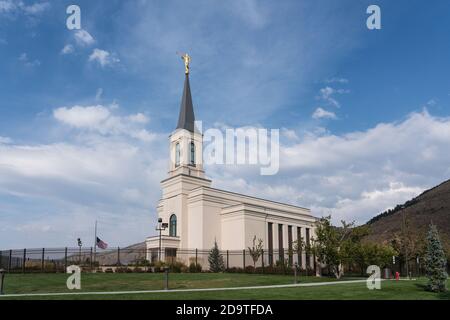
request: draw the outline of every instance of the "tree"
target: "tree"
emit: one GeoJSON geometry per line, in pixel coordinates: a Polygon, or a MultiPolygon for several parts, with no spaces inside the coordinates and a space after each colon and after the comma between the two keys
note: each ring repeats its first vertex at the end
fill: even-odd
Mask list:
{"type": "Polygon", "coordinates": [[[252,258],[254,265],[255,269],[256,267],[256,263],[259,259],[263,252],[263,241],[262,239],[258,239],[258,244],[256,244],[256,234],[253,239],[253,245],[252,247],[248,247],[249,253],[252,258]]]}
{"type": "Polygon", "coordinates": [[[332,273],[339,279],[343,274],[343,263],[345,259],[345,250],[341,250],[345,241],[348,237],[352,230],[351,228],[354,223],[346,223],[345,221],[341,221],[343,227],[337,228],[331,225],[331,216],[322,217],[317,224],[316,232],[316,236],[311,245],[311,250],[316,256],[319,262],[327,265],[332,273]]]}
{"type": "Polygon", "coordinates": [[[214,246],[210,251],[208,259],[209,264],[211,273],[212,272],[221,272],[225,270],[225,267],[223,258],[221,254],[220,253],[217,243],[216,239],[214,245],[214,246]]]}
{"type": "Polygon", "coordinates": [[[426,272],[428,279],[427,290],[435,292],[443,292],[447,290],[446,285],[447,278],[446,267],[447,259],[441,244],[436,226],[432,224],[429,229],[427,237],[427,249],[425,257],[425,266],[426,272]]]}

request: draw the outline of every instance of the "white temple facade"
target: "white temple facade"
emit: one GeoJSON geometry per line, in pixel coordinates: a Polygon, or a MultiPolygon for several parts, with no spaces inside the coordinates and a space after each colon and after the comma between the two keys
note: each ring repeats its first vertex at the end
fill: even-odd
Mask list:
{"type": "MultiPolygon", "coordinates": [[[[195,120],[189,81],[189,74],[186,73],[183,95],[177,128],[170,136],[170,166],[167,178],[161,182],[162,196],[157,207],[157,213],[166,230],[161,230],[161,236],[147,237],[148,260],[175,258],[187,263],[192,260],[194,250],[206,251],[212,249],[216,240],[220,251],[241,252],[253,246],[254,237],[263,241],[265,265],[275,264],[279,260],[288,259],[290,264],[299,263],[302,268],[313,267],[314,261],[303,252],[291,252],[296,242],[300,237],[307,242],[314,236],[314,226],[317,220],[311,213],[310,209],[222,190],[211,187],[211,180],[206,178],[202,163],[203,145],[203,136],[195,127],[195,120]]],[[[228,266],[242,266],[242,254],[241,258],[229,258],[228,266]]],[[[205,267],[207,263],[207,257],[202,255],[199,262],[205,267]]],[[[252,264],[249,257],[248,262],[252,264]]]]}

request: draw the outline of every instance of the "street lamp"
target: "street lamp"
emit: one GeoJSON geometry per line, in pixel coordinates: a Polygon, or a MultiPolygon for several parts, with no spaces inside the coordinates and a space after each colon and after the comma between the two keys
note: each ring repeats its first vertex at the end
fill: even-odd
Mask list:
{"type": "Polygon", "coordinates": [[[79,249],[79,263],[81,266],[81,254],[82,242],[80,238],[79,239],[78,237],[77,242],[79,249]]]}
{"type": "Polygon", "coordinates": [[[168,223],[164,223],[162,222],[162,218],[158,218],[158,223],[156,227],[156,230],[159,231],[159,247],[158,256],[158,260],[161,261],[161,243],[162,231],[166,229],[168,227],[168,223]]]}

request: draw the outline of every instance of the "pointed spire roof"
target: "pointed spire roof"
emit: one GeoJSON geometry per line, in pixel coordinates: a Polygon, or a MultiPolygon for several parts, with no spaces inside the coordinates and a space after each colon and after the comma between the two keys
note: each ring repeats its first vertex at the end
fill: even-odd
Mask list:
{"type": "Polygon", "coordinates": [[[178,122],[177,129],[185,129],[193,133],[195,129],[195,119],[192,100],[189,81],[189,76],[188,72],[185,76],[184,88],[182,98],[178,122]]]}

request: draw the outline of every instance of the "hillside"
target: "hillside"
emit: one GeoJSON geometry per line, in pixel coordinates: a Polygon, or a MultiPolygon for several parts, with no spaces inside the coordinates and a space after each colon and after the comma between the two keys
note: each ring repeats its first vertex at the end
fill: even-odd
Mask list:
{"type": "MultiPolygon", "coordinates": [[[[142,242],[125,247],[120,249],[120,262],[123,264],[127,264],[132,263],[137,260],[145,259],[146,255],[146,249],[145,242],[142,242]]],[[[118,253],[117,248],[107,248],[109,249],[104,251],[99,249],[96,255],[96,261],[100,263],[100,265],[115,265],[118,260],[118,253]]],[[[91,255],[87,254],[82,254],[81,256],[83,260],[89,259],[91,255]]],[[[78,259],[78,255],[73,255],[74,259],[78,259]]]]}
{"type": "Polygon", "coordinates": [[[431,221],[437,226],[444,246],[448,254],[450,254],[450,179],[437,186],[424,192],[417,197],[379,215],[370,220],[367,224],[370,229],[370,233],[366,240],[379,243],[391,241],[395,234],[401,232],[403,217],[407,220],[413,234],[419,238],[425,236],[431,221]]]}

